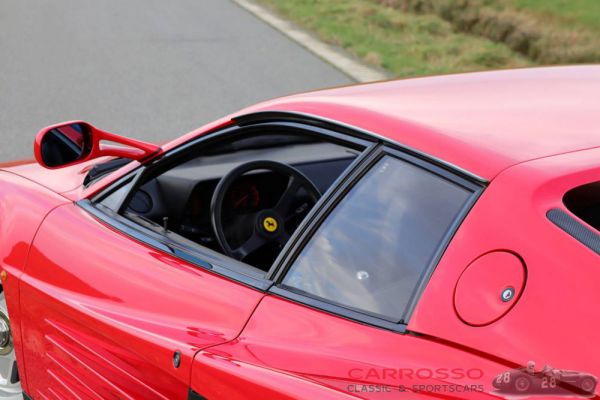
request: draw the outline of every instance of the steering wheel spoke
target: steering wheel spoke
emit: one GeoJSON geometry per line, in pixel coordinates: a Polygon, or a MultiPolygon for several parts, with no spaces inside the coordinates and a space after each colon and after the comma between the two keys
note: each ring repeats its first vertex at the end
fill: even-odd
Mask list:
{"type": "Polygon", "coordinates": [[[278,214],[283,215],[288,215],[290,212],[292,204],[298,191],[302,187],[302,183],[296,177],[292,176],[288,182],[288,184],[285,190],[281,196],[278,202],[275,206],[274,209],[278,214]]]}
{"type": "Polygon", "coordinates": [[[260,248],[267,242],[263,237],[253,234],[246,242],[232,252],[235,259],[242,260],[247,256],[260,248]]]}

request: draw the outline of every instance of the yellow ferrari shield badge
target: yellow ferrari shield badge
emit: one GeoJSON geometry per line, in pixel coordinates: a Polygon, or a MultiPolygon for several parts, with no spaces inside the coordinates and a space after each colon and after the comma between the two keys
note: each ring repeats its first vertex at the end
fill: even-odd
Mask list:
{"type": "Polygon", "coordinates": [[[276,231],[278,227],[278,224],[275,218],[271,217],[266,217],[263,221],[263,226],[266,231],[272,233],[276,231]]]}

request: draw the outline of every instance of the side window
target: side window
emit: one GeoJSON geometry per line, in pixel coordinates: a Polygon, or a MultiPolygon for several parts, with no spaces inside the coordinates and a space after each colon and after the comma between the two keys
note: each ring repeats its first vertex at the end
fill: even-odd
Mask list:
{"type": "Polygon", "coordinates": [[[344,307],[374,315],[395,322],[402,322],[405,311],[422,277],[435,258],[437,253],[453,223],[473,192],[413,164],[386,155],[355,185],[319,228],[311,240],[302,251],[282,281],[284,287],[344,307]]]}
{"type": "Polygon", "coordinates": [[[319,200],[321,196],[354,161],[364,148],[363,144],[338,142],[326,135],[317,135],[312,131],[272,126],[264,129],[238,128],[205,142],[201,141],[181,153],[168,156],[148,167],[128,183],[104,197],[98,197],[99,204],[118,213],[135,227],[153,231],[161,240],[183,246],[188,250],[216,260],[236,273],[264,276],[303,220],[319,200]],[[254,267],[250,273],[248,267],[254,267]]]}

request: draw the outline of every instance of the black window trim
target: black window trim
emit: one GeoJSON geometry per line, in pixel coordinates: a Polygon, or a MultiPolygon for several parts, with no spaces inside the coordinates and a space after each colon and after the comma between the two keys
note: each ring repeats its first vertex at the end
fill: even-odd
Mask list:
{"type": "MultiPolygon", "coordinates": [[[[236,124],[218,128],[182,144],[151,161],[149,165],[143,165],[108,186],[90,199],[81,200],[77,204],[102,222],[147,245],[242,284],[352,321],[405,334],[407,324],[393,322],[367,312],[354,310],[295,291],[278,284],[297,256],[327,216],[371,167],[385,155],[390,155],[412,163],[462,186],[474,192],[453,223],[429,268],[417,288],[404,319],[408,321],[421,294],[451,239],[487,184],[486,180],[461,168],[373,133],[335,121],[309,114],[294,112],[258,112],[233,119],[236,124]],[[364,147],[363,151],[337,179],[303,221],[263,279],[257,279],[236,271],[235,267],[227,267],[235,260],[223,255],[219,264],[206,262],[201,245],[196,248],[185,246],[139,224],[96,203],[132,180],[137,181],[145,174],[166,160],[184,157],[190,151],[234,132],[241,134],[262,127],[287,127],[328,139],[347,146],[364,147]]],[[[128,195],[122,205],[127,203],[128,195]]]]}
{"type": "Polygon", "coordinates": [[[329,193],[327,199],[321,203],[321,206],[305,219],[298,229],[299,233],[291,246],[287,246],[283,250],[267,275],[274,283],[269,292],[273,294],[338,316],[400,333],[405,333],[407,325],[419,299],[435,269],[456,232],[481,194],[485,185],[434,164],[418,156],[409,154],[393,146],[382,144],[373,149],[361,164],[347,176],[345,181],[329,193]],[[353,187],[385,156],[391,156],[410,163],[447,180],[471,192],[471,195],[459,211],[429,263],[423,272],[400,321],[394,321],[386,317],[339,304],[282,284],[283,279],[299,255],[322,224],[353,187]]]}
{"type": "Polygon", "coordinates": [[[295,121],[304,124],[333,130],[354,138],[370,141],[375,140],[392,148],[428,161],[433,164],[437,165],[469,180],[485,185],[489,183],[487,180],[467,170],[449,162],[423,152],[419,150],[392,140],[385,136],[345,123],[310,113],[293,111],[261,111],[239,116],[232,119],[242,126],[261,122],[286,120],[287,121],[295,121]]]}
{"type": "Polygon", "coordinates": [[[341,306],[325,300],[312,296],[282,285],[275,285],[270,287],[269,293],[275,296],[289,300],[332,315],[365,325],[372,326],[399,333],[406,333],[407,324],[401,324],[390,321],[378,316],[371,315],[368,312],[355,310],[347,307],[341,306]]]}

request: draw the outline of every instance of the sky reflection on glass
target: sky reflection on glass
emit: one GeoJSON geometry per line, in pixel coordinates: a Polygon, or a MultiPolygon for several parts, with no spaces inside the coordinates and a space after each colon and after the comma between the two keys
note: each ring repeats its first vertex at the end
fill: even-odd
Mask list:
{"type": "Polygon", "coordinates": [[[470,197],[470,192],[434,174],[401,160],[387,156],[382,159],[352,190],[322,225],[298,258],[283,281],[284,284],[337,303],[384,316],[399,321],[422,274],[431,261],[438,246],[465,202],[470,197]]]}

